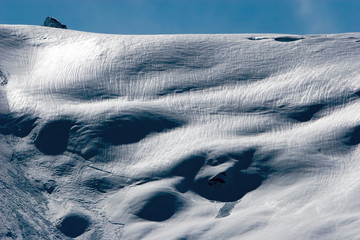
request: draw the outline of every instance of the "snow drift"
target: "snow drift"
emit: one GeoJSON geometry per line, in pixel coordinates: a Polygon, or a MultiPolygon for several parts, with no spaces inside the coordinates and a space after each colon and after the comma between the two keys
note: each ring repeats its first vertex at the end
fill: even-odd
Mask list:
{"type": "Polygon", "coordinates": [[[360,168],[360,33],[301,36],[270,34],[208,35],[164,35],[142,36],[106,35],[34,26],[0,25],[0,227],[0,239],[62,239],[66,238],[91,239],[264,239],[353,239],[360,235],[360,178],[358,173],[360,168]]]}

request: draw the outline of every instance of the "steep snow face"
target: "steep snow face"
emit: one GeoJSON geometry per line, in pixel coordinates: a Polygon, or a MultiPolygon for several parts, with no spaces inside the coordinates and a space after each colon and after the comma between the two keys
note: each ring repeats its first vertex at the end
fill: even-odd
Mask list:
{"type": "Polygon", "coordinates": [[[262,239],[352,239],[359,237],[360,195],[359,167],[360,144],[360,33],[329,35],[292,36],[271,34],[211,35],[163,35],[141,36],[105,35],[42,27],[0,25],[0,189],[0,239],[62,239],[66,236],[81,239],[262,239]]]}

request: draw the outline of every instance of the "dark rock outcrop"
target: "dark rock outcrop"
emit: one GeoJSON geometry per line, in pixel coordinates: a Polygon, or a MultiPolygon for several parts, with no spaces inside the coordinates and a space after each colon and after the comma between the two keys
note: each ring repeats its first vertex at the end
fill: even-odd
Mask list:
{"type": "Polygon", "coordinates": [[[56,28],[60,28],[67,29],[67,26],[63,24],[59,21],[53,17],[47,17],[44,22],[43,25],[44,26],[52,27],[56,28]]]}

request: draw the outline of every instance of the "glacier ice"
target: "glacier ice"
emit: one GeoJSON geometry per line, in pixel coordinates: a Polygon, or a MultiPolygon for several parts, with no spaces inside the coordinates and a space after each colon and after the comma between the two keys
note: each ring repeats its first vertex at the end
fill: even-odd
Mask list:
{"type": "Polygon", "coordinates": [[[276,34],[165,35],[107,35],[36,26],[0,25],[0,239],[162,239],[263,239],[265,235],[269,239],[353,239],[359,237],[360,189],[359,175],[360,137],[360,54],[360,33],[303,36],[276,34]]]}

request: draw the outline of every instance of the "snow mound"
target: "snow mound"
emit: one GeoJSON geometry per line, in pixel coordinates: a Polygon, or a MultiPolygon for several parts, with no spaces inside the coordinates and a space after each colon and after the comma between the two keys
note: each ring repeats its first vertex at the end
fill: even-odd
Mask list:
{"type": "Polygon", "coordinates": [[[266,236],[270,239],[351,239],[359,237],[360,191],[359,171],[360,141],[360,33],[303,36],[270,34],[198,35],[164,35],[142,36],[107,35],[32,26],[0,25],[0,239],[62,239],[66,238],[87,239],[262,239],[266,236]]]}

